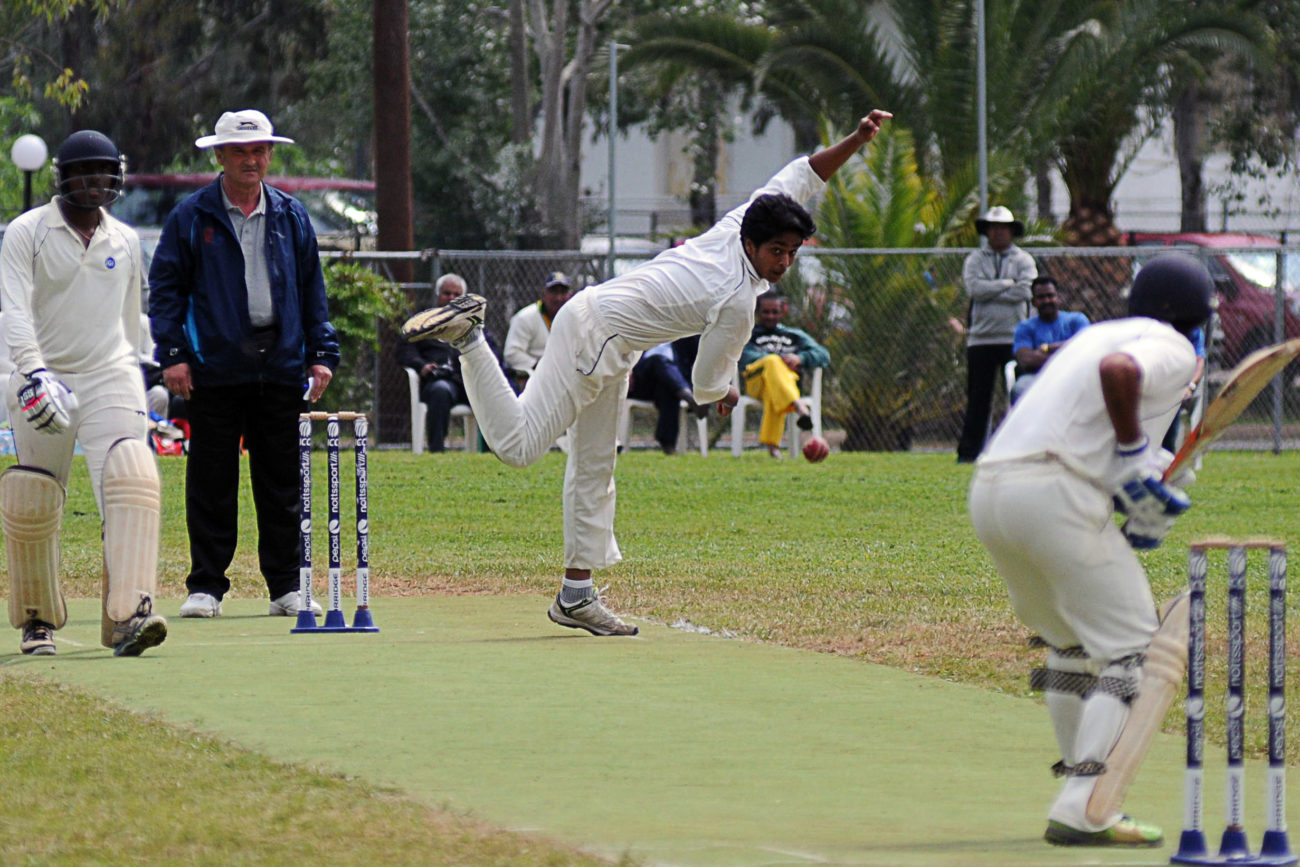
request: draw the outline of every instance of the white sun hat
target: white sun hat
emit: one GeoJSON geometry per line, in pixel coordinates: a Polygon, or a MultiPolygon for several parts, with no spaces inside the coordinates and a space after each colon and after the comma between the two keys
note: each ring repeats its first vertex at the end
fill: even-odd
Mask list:
{"type": "Polygon", "coordinates": [[[273,126],[267,115],[257,110],[247,109],[222,113],[215,126],[215,134],[198,138],[195,142],[197,148],[208,148],[234,144],[269,143],[294,143],[293,139],[275,135],[273,126]]]}

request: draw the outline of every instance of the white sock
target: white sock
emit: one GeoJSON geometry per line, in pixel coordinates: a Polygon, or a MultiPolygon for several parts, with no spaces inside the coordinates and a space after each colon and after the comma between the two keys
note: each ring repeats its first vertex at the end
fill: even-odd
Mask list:
{"type": "Polygon", "coordinates": [[[594,586],[593,581],[590,577],[585,579],[571,579],[566,577],[562,579],[561,602],[567,605],[574,604],[594,596],[594,586]]]}

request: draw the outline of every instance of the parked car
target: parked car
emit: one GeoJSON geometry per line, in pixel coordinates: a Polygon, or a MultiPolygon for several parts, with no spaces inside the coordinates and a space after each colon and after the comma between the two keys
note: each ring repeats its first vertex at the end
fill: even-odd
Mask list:
{"type": "MultiPolygon", "coordinates": [[[[377,213],[375,209],[375,182],[365,180],[307,177],[267,177],[266,182],[300,200],[308,210],[322,249],[351,250],[372,248],[377,230],[377,213]]],[[[180,201],[215,179],[216,173],[188,173],[184,174],[127,174],[122,196],[112,207],[113,215],[139,230],[143,242],[151,249],[169,214],[180,201]]]]}
{"type": "Polygon", "coordinates": [[[1222,367],[1230,367],[1254,350],[1278,342],[1275,332],[1276,302],[1275,284],[1280,254],[1283,255],[1281,285],[1284,293],[1283,316],[1285,340],[1300,336],[1300,257],[1293,253],[1283,254],[1278,239],[1258,235],[1227,233],[1156,233],[1132,232],[1127,235],[1129,246],[1191,246],[1225,251],[1205,259],[1218,291],[1216,348],[1222,367]]]}

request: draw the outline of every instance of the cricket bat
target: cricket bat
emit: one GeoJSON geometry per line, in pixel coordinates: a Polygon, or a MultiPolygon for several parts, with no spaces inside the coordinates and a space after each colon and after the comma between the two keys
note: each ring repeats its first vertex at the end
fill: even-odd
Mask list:
{"type": "Polygon", "coordinates": [[[1249,354],[1234,367],[1220,391],[1207,407],[1200,423],[1187,437],[1163,477],[1166,482],[1223,434],[1266,385],[1294,359],[1300,355],[1300,337],[1276,345],[1262,348],[1249,354]]]}

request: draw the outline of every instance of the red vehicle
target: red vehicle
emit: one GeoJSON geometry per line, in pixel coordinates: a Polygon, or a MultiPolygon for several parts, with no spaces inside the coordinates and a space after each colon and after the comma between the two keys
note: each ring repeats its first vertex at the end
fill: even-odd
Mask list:
{"type": "Polygon", "coordinates": [[[1228,369],[1255,349],[1300,336],[1300,288],[1300,255],[1283,253],[1282,244],[1276,239],[1261,235],[1226,233],[1158,233],[1132,232],[1127,235],[1129,246],[1193,246],[1224,251],[1205,260],[1218,289],[1217,330],[1211,345],[1218,352],[1220,365],[1228,369]],[[1284,339],[1276,335],[1276,293],[1274,287],[1280,263],[1282,270],[1284,339]]]}

